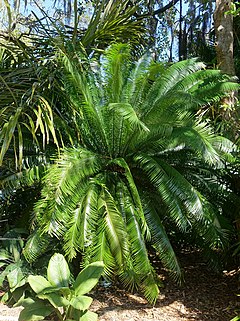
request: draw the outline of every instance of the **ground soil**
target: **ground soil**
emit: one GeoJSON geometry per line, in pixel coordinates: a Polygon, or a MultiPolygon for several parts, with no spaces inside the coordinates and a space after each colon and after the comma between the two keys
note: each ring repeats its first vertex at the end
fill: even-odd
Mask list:
{"type": "MultiPolygon", "coordinates": [[[[108,286],[98,286],[95,291],[91,294],[94,299],[91,309],[99,314],[99,321],[200,321],[229,321],[239,313],[240,315],[240,301],[236,294],[240,292],[239,284],[240,270],[234,269],[230,269],[219,274],[213,272],[208,268],[207,264],[202,262],[202,258],[196,253],[185,253],[181,255],[181,262],[185,272],[185,284],[181,287],[175,284],[169,277],[164,269],[159,266],[158,271],[160,277],[163,281],[164,286],[157,302],[154,307],[148,304],[145,299],[138,294],[131,294],[118,287],[112,285],[108,286]]],[[[19,308],[15,309],[0,305],[0,321],[5,320],[7,321],[16,320],[19,313],[19,308]]]]}

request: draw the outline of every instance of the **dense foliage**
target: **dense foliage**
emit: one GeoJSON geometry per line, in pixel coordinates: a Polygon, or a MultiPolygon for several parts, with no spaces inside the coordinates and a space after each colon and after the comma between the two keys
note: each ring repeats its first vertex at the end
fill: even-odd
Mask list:
{"type": "Polygon", "coordinates": [[[157,299],[159,281],[149,258],[149,249],[153,250],[176,280],[181,281],[182,275],[172,240],[187,241],[211,254],[227,245],[234,232],[233,221],[239,219],[238,189],[234,185],[233,178],[238,176],[237,157],[237,146],[211,129],[208,111],[239,87],[230,76],[224,75],[218,70],[212,70],[194,58],[171,64],[155,62],[148,54],[137,60],[146,42],[143,25],[144,15],[139,6],[130,7],[128,1],[111,2],[101,1],[101,7],[95,6],[91,21],[85,30],[80,30],[78,24],[80,15],[75,14],[72,27],[45,16],[32,25],[33,31],[30,36],[19,37],[0,35],[4,40],[0,53],[0,162],[1,166],[0,179],[1,194],[0,213],[2,221],[7,220],[9,225],[3,227],[4,232],[16,224],[29,225],[30,236],[24,250],[25,258],[31,263],[52,244],[58,240],[58,245],[70,261],[80,253],[84,265],[97,261],[103,261],[105,277],[113,279],[116,275],[128,289],[139,288],[152,303],[157,299]],[[234,206],[232,215],[228,210],[229,205],[234,206]],[[125,43],[109,44],[120,41],[125,43]]]}
{"type": "Polygon", "coordinates": [[[217,199],[212,202],[209,190],[228,195],[227,188],[217,179],[226,164],[234,159],[231,153],[234,147],[230,141],[214,135],[209,126],[195,119],[194,112],[202,105],[220,98],[225,91],[234,89],[237,85],[217,71],[203,69],[204,65],[194,59],[180,62],[169,67],[153,62],[146,57],[136,63],[132,61],[128,46],[120,44],[111,47],[101,59],[101,66],[89,62],[85,72],[79,59],[82,53],[60,51],[58,56],[61,64],[63,73],[61,81],[66,98],[65,105],[66,110],[75,110],[75,123],[80,139],[75,140],[72,148],[65,148],[55,159],[43,181],[42,197],[35,207],[36,233],[24,249],[28,259],[34,259],[39,252],[39,247],[32,246],[35,236],[45,239],[45,233],[63,239],[63,248],[70,259],[76,256],[76,251],[82,251],[85,263],[103,259],[105,266],[105,273],[110,276],[116,272],[127,287],[132,288],[136,285],[140,286],[149,300],[155,300],[158,294],[156,277],[148,257],[148,252],[146,243],[150,241],[164,263],[175,277],[180,278],[181,271],[164,227],[165,222],[172,222],[172,228],[193,232],[209,247],[223,246],[226,238],[225,225],[222,226],[221,204],[217,199]]]}
{"type": "Polygon", "coordinates": [[[19,316],[19,321],[43,320],[48,316],[57,321],[69,320],[90,321],[97,321],[98,317],[96,313],[88,310],[93,300],[91,297],[85,295],[96,285],[103,271],[103,262],[95,262],[89,265],[78,274],[76,280],[72,280],[72,279],[69,267],[63,255],[56,252],[49,261],[46,278],[41,275],[29,275],[28,281],[33,293],[19,300],[19,304],[24,307],[19,316]]]}

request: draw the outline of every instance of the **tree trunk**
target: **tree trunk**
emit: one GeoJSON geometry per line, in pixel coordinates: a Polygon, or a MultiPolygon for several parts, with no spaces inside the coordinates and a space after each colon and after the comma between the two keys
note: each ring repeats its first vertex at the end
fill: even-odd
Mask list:
{"type": "MultiPolygon", "coordinates": [[[[233,48],[234,37],[233,32],[233,18],[232,14],[226,14],[226,11],[230,10],[232,1],[224,0],[216,0],[216,6],[214,14],[214,19],[216,39],[216,45],[217,63],[222,72],[235,77],[234,57],[233,48]]],[[[218,114],[220,114],[223,122],[229,124],[227,132],[227,136],[233,140],[233,141],[237,141],[239,138],[239,112],[236,108],[237,92],[233,92],[230,96],[224,98],[221,103],[222,106],[229,106],[229,108],[220,108],[218,114]]],[[[239,185],[240,187],[240,181],[239,176],[232,174],[231,177],[231,181],[234,191],[238,196],[240,192],[239,185]]],[[[240,228],[239,209],[237,208],[234,212],[235,220],[235,225],[239,240],[240,238],[240,228]]]]}
{"type": "MultiPolygon", "coordinates": [[[[225,13],[231,9],[232,1],[228,0],[216,0],[216,6],[214,14],[214,19],[216,39],[216,47],[217,63],[219,68],[222,72],[231,76],[235,76],[234,58],[233,49],[234,36],[233,33],[233,18],[232,14],[225,13]]],[[[223,124],[228,128],[226,132],[222,132],[222,134],[227,135],[231,140],[236,141],[239,137],[239,112],[236,108],[237,92],[233,92],[221,100],[221,107],[219,108],[218,113],[221,116],[223,124]]]]}
{"type": "Polygon", "coordinates": [[[230,14],[226,14],[226,11],[230,10],[232,1],[228,0],[216,0],[216,6],[214,14],[214,19],[216,39],[216,43],[217,63],[219,68],[225,73],[231,75],[235,75],[234,61],[233,56],[233,43],[234,39],[233,34],[233,16],[230,14]]]}

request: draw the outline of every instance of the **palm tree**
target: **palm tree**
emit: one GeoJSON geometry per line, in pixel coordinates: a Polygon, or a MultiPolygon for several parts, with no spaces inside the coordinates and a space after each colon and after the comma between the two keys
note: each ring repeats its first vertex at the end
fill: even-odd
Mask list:
{"type": "MultiPolygon", "coordinates": [[[[60,78],[61,70],[58,65],[56,57],[55,45],[68,47],[69,51],[82,50],[84,57],[90,55],[96,57],[112,42],[119,41],[131,42],[135,48],[141,44],[141,37],[145,31],[142,20],[137,20],[134,16],[137,6],[129,7],[126,1],[113,1],[105,0],[96,3],[91,20],[85,30],[80,30],[78,24],[82,16],[78,13],[76,0],[74,4],[74,27],[66,26],[50,17],[43,11],[43,17],[31,23],[31,30],[30,34],[0,33],[1,42],[0,51],[0,145],[0,166],[2,166],[0,176],[0,188],[4,188],[5,194],[13,192],[17,187],[32,183],[39,179],[49,162],[50,155],[60,148],[78,142],[79,138],[77,134],[79,130],[75,120],[75,109],[66,110],[65,102],[68,98],[62,90],[60,78]],[[31,175],[23,176],[26,171],[31,171],[31,175]],[[18,184],[21,178],[22,184],[18,184]]],[[[19,2],[14,3],[18,6],[19,2]]]]}
{"type": "MultiPolygon", "coordinates": [[[[32,23],[30,34],[18,34],[14,37],[14,33],[5,34],[0,33],[2,41],[0,49],[0,101],[1,116],[0,123],[1,132],[0,139],[2,146],[0,152],[0,165],[2,164],[5,154],[13,151],[16,165],[21,169],[25,149],[25,145],[32,145],[31,141],[34,140],[34,149],[44,151],[47,146],[53,144],[58,148],[68,142],[72,142],[72,136],[75,128],[73,111],[68,111],[69,115],[62,115],[61,103],[64,99],[59,80],[59,72],[55,54],[55,45],[68,47],[68,51],[82,50],[84,56],[89,55],[97,57],[111,42],[129,42],[136,47],[142,44],[141,39],[145,31],[142,20],[138,20],[133,16],[138,6],[128,7],[128,1],[113,1],[105,0],[96,2],[91,19],[85,30],[80,30],[78,24],[81,18],[77,10],[77,3],[74,2],[75,25],[73,29],[55,21],[44,12],[42,18],[32,23]],[[61,136],[65,131],[65,137],[61,136]]],[[[19,0],[14,4],[19,6],[19,0]]]]}
{"type": "Polygon", "coordinates": [[[75,122],[78,132],[71,147],[66,147],[56,156],[43,181],[42,195],[35,207],[35,231],[25,247],[25,254],[29,261],[33,259],[40,253],[39,239],[43,241],[43,251],[47,244],[46,238],[55,237],[61,240],[65,253],[71,261],[78,252],[82,252],[84,264],[97,260],[103,260],[105,264],[105,276],[110,277],[117,274],[126,287],[132,289],[137,286],[152,303],[158,296],[158,280],[148,256],[148,243],[152,246],[163,263],[176,279],[181,280],[181,269],[165,228],[167,226],[185,233],[193,233],[206,246],[210,248],[223,246],[227,236],[221,218],[221,203],[209,198],[209,190],[214,190],[223,196],[228,187],[218,177],[226,164],[232,161],[233,144],[225,138],[214,135],[207,123],[202,122],[193,115],[202,106],[217,100],[225,93],[239,87],[218,71],[204,69],[204,64],[192,59],[167,66],[153,62],[147,56],[134,64],[128,45],[117,44],[110,47],[101,58],[101,64],[85,60],[88,68],[83,69],[83,64],[78,52],[59,49],[58,57],[62,70],[61,82],[63,91],[67,98],[64,102],[66,110],[74,110],[75,122]]]}

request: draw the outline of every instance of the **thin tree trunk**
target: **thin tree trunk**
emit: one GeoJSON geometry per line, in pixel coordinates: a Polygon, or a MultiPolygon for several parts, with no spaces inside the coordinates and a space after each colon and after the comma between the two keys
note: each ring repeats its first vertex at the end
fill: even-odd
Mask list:
{"type": "Polygon", "coordinates": [[[226,0],[216,0],[216,8],[214,14],[214,19],[216,39],[216,44],[217,62],[220,69],[225,73],[231,75],[235,75],[234,61],[233,56],[233,43],[234,39],[233,34],[233,17],[231,14],[227,14],[226,11],[230,10],[232,1],[226,0]]]}
{"type": "MultiPolygon", "coordinates": [[[[227,14],[226,11],[230,10],[232,1],[224,0],[216,0],[216,6],[214,14],[214,19],[216,39],[216,50],[218,67],[225,73],[235,77],[234,57],[233,48],[234,37],[233,32],[233,17],[231,14],[227,14]]],[[[231,126],[228,126],[227,134],[233,141],[237,141],[239,137],[239,112],[235,106],[237,93],[233,92],[230,96],[227,97],[222,100],[222,106],[228,106],[228,108],[221,108],[218,113],[222,116],[222,122],[225,122],[231,126]]],[[[240,185],[240,181],[239,177],[232,173],[231,182],[233,186],[235,192],[238,196],[240,193],[239,187],[240,185]]],[[[236,217],[235,224],[239,240],[240,238],[240,230],[239,209],[237,208],[234,213],[235,217],[236,217]]]]}
{"type": "MultiPolygon", "coordinates": [[[[232,1],[228,0],[216,0],[216,6],[214,14],[214,19],[216,39],[216,45],[217,63],[222,72],[227,74],[231,76],[235,76],[234,58],[233,47],[234,38],[233,31],[233,16],[225,12],[231,9],[231,5],[232,1]]],[[[237,97],[237,92],[231,92],[233,93],[224,98],[221,103],[224,108],[219,109],[219,114],[221,115],[223,123],[228,124],[228,128],[227,132],[222,134],[226,134],[234,141],[238,140],[239,134],[239,111],[235,108],[237,97]]]]}
{"type": "Polygon", "coordinates": [[[183,44],[182,33],[182,20],[183,22],[182,13],[182,0],[180,0],[179,18],[179,42],[178,47],[179,61],[183,59],[183,52],[182,48],[183,44]]]}

